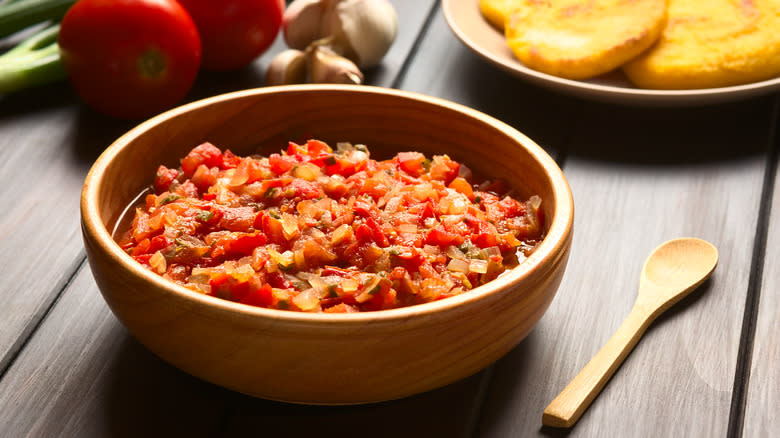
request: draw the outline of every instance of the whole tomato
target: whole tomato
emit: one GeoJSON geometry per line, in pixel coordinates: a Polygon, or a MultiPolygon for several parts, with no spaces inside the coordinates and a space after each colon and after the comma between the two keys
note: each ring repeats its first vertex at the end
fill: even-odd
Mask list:
{"type": "Polygon", "coordinates": [[[58,40],[63,64],[73,87],[85,102],[99,111],[117,118],[136,119],[151,116],[176,104],[187,94],[196,78],[201,59],[201,45],[196,26],[187,12],[176,0],[80,0],[69,9],[62,21],[58,40]]]}
{"type": "Polygon", "coordinates": [[[282,16],[285,8],[285,0],[179,0],[183,7],[188,11],[195,22],[201,38],[203,50],[202,66],[205,70],[218,71],[228,71],[244,67],[269,48],[281,27],[282,16]]]}

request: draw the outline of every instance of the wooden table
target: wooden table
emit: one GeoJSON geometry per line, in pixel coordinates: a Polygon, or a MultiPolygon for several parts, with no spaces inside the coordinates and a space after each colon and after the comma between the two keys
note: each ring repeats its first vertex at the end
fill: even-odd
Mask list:
{"type": "MultiPolygon", "coordinates": [[[[84,106],[65,83],[0,98],[0,270],[0,437],[208,436],[459,437],[559,436],[568,432],[541,426],[542,410],[615,331],[632,306],[643,260],[658,243],[679,236],[696,236],[713,242],[720,251],[720,264],[710,281],[656,322],[570,434],[591,437],[768,437],[780,434],[780,360],[779,333],[780,278],[776,264],[780,255],[780,192],[777,188],[779,95],[702,107],[639,108],[584,101],[532,86],[487,64],[455,38],[435,0],[394,0],[399,17],[399,36],[381,67],[367,74],[368,83],[425,93],[468,105],[509,123],[538,142],[558,161],[570,181],[576,205],[575,234],[568,268],[555,300],[534,331],[508,355],[478,374],[446,387],[398,401],[362,406],[328,407],[288,405],[244,396],[193,378],[158,359],[133,339],[109,311],[98,290],[86,261],[79,226],[79,196],[85,174],[100,152],[135,123],[107,119],[84,106]]],[[[280,38],[271,50],[248,69],[229,74],[202,74],[188,100],[263,84],[263,73],[272,55],[285,48],[280,38]]]]}

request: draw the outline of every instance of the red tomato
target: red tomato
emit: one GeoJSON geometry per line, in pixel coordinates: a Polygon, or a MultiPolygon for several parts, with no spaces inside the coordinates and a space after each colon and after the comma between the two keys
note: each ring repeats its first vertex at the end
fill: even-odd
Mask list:
{"type": "Polygon", "coordinates": [[[202,67],[207,70],[216,71],[228,71],[244,67],[269,48],[279,31],[285,6],[284,0],[178,0],[190,14],[195,22],[202,41],[203,49],[202,67]]]}
{"type": "Polygon", "coordinates": [[[174,0],[79,0],[69,10],[63,19],[58,39],[63,63],[72,85],[85,102],[96,109],[111,116],[130,119],[144,118],[173,106],[187,94],[196,78],[201,58],[201,46],[196,27],[186,10],[174,0]]]}

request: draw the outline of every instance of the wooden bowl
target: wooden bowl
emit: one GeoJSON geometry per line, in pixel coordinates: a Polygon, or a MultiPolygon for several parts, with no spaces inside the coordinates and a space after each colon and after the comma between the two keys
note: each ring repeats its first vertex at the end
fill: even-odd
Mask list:
{"type": "Polygon", "coordinates": [[[320,404],[352,404],[390,400],[437,388],[473,374],[506,354],[531,331],[551,302],[565,270],[572,236],[573,200],[567,181],[558,166],[538,145],[512,127],[479,112],[444,100],[407,92],[366,86],[299,85],[248,90],[217,96],[179,107],[142,123],[114,142],[98,159],[86,178],[81,200],[82,229],[88,259],[96,281],[109,307],[134,336],[155,354],[184,371],[205,380],[253,396],[295,403],[320,404]],[[168,281],[135,262],[112,240],[112,231],[126,207],[150,184],[159,163],[174,167],[191,148],[206,140],[239,154],[281,150],[289,140],[308,138],[364,143],[373,151],[417,150],[428,153],[446,153],[481,174],[505,179],[521,196],[540,195],[546,220],[546,238],[528,259],[499,278],[462,295],[406,308],[355,314],[312,314],[253,307],[195,293],[168,281]]]}

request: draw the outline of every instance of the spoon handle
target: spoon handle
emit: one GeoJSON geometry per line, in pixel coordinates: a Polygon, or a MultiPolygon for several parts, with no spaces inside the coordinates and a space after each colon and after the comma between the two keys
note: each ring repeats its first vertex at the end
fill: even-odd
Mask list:
{"type": "Polygon", "coordinates": [[[649,326],[653,318],[652,312],[648,312],[644,306],[635,306],[615,333],[601,349],[585,366],[580,372],[546,408],[543,414],[542,423],[547,426],[567,428],[573,426],[631,351],[649,326]]]}

